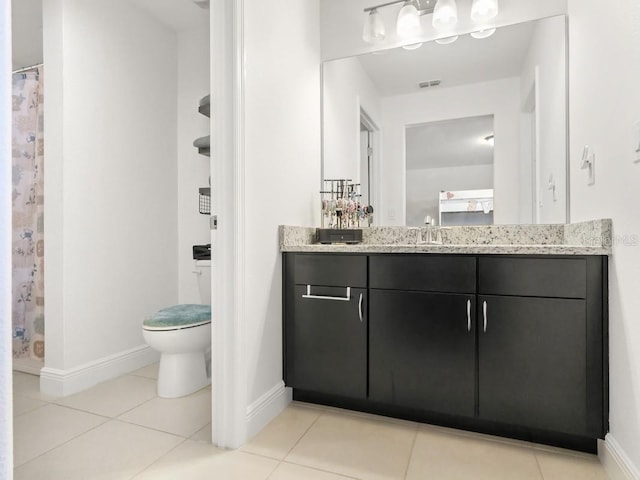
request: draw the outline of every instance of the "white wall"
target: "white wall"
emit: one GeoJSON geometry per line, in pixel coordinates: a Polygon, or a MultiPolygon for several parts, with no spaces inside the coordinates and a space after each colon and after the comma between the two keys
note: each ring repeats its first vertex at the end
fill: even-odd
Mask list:
{"type": "MultiPolygon", "coordinates": [[[[366,15],[363,11],[364,8],[385,3],[374,0],[321,0],[321,20],[322,60],[329,60],[402,45],[395,36],[395,22],[401,4],[379,9],[386,28],[387,37],[382,44],[372,45],[366,44],[361,37],[366,15]]],[[[500,14],[491,26],[503,26],[534,19],[566,13],[567,0],[538,0],[534,1],[512,0],[499,0],[500,14]]],[[[459,21],[451,33],[441,34],[436,33],[431,25],[431,15],[422,16],[423,35],[410,42],[425,41],[452,35],[453,31],[462,34],[476,30],[469,18],[472,0],[457,0],[459,21]]]]}
{"type": "MultiPolygon", "coordinates": [[[[11,337],[11,232],[12,218],[10,197],[11,193],[11,163],[3,160],[0,164],[0,403],[2,407],[0,411],[0,478],[11,478],[13,471],[12,426],[13,413],[12,402],[12,374],[11,370],[12,360],[11,337]]],[[[11,158],[11,83],[10,79],[11,63],[11,2],[1,2],[0,8],[0,158],[5,159],[11,158]]]]}
{"type": "Polygon", "coordinates": [[[632,164],[633,153],[640,139],[632,138],[632,124],[640,119],[640,3],[635,0],[624,0],[608,3],[603,11],[603,3],[593,0],[569,0],[570,65],[571,219],[575,221],[606,217],[612,218],[614,231],[613,255],[610,259],[609,295],[610,426],[611,432],[607,440],[608,445],[617,445],[635,471],[636,478],[640,478],[640,300],[640,217],[637,211],[637,186],[640,181],[640,164],[632,164]],[[587,187],[587,171],[579,169],[582,149],[587,143],[596,154],[596,184],[587,187]]]}
{"type": "MultiPolygon", "coordinates": [[[[537,67],[539,73],[537,89],[539,95],[536,107],[538,120],[539,162],[540,181],[538,185],[538,197],[540,202],[538,223],[566,223],[566,187],[567,123],[566,62],[565,17],[560,16],[547,19],[543,22],[536,23],[529,49],[521,71],[521,105],[525,100],[535,82],[535,72],[537,67]],[[554,178],[556,186],[555,201],[552,191],[547,188],[550,175],[554,178]]],[[[530,185],[531,177],[525,178],[520,177],[524,184],[530,185]]],[[[530,173],[531,169],[525,169],[530,173]]]]}
{"type": "Polygon", "coordinates": [[[244,224],[245,234],[241,252],[244,256],[244,284],[240,287],[245,300],[243,308],[246,355],[248,409],[253,409],[262,397],[282,383],[282,269],[278,241],[278,224],[319,226],[320,148],[320,64],[319,5],[317,0],[307,0],[303,2],[244,0],[245,115],[244,224]]]}
{"type": "Polygon", "coordinates": [[[47,334],[46,370],[61,374],[142,346],[141,321],[159,308],[177,301],[177,230],[176,105],[176,35],[124,1],[51,0],[44,3],[44,40],[47,69],[45,114],[47,151],[45,178],[47,244],[46,249],[47,267],[45,275],[47,334]]]}
{"type": "Polygon", "coordinates": [[[519,101],[520,89],[518,77],[501,80],[447,88],[440,88],[407,95],[384,97],[382,101],[382,155],[380,176],[385,179],[379,186],[381,193],[381,207],[375,221],[380,220],[380,225],[405,225],[405,126],[436,121],[494,114],[495,145],[494,150],[494,184],[496,209],[494,218],[495,224],[518,223],[518,183],[519,169],[516,161],[519,151],[519,101]]]}
{"type": "Polygon", "coordinates": [[[460,190],[489,189],[493,188],[494,174],[493,165],[471,165],[467,166],[420,169],[412,169],[407,171],[406,180],[406,226],[424,226],[424,219],[428,215],[437,220],[439,216],[439,193],[443,190],[460,190]]]}
{"type": "Polygon", "coordinates": [[[208,25],[204,28],[179,32],[178,37],[177,135],[178,241],[178,282],[180,303],[200,303],[196,276],[192,273],[194,269],[192,254],[192,245],[210,244],[209,216],[198,214],[198,187],[209,187],[209,157],[198,154],[196,148],[192,144],[195,139],[209,134],[210,120],[198,112],[198,101],[210,92],[209,31],[208,25]]]}
{"type": "Polygon", "coordinates": [[[323,139],[324,145],[323,160],[323,178],[332,179],[352,178],[356,183],[361,181],[360,168],[361,159],[360,144],[360,117],[362,108],[378,126],[381,122],[381,99],[376,87],[362,66],[357,57],[351,57],[323,64],[323,139]]]}

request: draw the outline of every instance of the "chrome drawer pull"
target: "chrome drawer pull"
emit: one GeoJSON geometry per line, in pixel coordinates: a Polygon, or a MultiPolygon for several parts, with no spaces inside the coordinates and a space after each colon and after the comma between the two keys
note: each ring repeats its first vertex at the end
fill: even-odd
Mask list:
{"type": "Polygon", "coordinates": [[[359,299],[359,318],[360,322],[363,322],[363,316],[362,305],[363,299],[363,295],[361,292],[359,299]]]}
{"type": "Polygon", "coordinates": [[[483,317],[484,323],[483,330],[486,334],[487,328],[487,302],[485,301],[483,301],[483,317]]]}
{"type": "Polygon", "coordinates": [[[471,329],[471,301],[469,300],[467,300],[467,324],[468,330],[470,333],[471,329]]]}
{"type": "Polygon", "coordinates": [[[315,299],[325,300],[340,301],[350,301],[351,297],[350,292],[351,294],[351,287],[346,287],[346,297],[323,296],[313,295],[311,293],[311,285],[307,285],[307,291],[306,295],[302,295],[302,298],[315,299]]]}

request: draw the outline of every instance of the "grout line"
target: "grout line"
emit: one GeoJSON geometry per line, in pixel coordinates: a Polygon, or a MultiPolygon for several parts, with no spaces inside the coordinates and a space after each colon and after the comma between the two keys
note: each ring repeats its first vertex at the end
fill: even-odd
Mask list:
{"type": "Polygon", "coordinates": [[[309,431],[316,423],[323,413],[322,412],[318,412],[318,414],[305,430],[294,443],[287,451],[284,456],[282,460],[284,461],[306,435],[309,431]]]}
{"type": "MultiPolygon", "coordinates": [[[[266,478],[265,480],[267,480],[271,479],[278,468],[282,465],[283,461],[281,460],[280,459],[273,469],[266,478]]],[[[243,452],[246,453],[250,453],[248,452],[243,452]]]]}
{"type": "MultiPolygon", "coordinates": [[[[192,436],[187,436],[173,432],[168,431],[153,427],[136,423],[135,422],[119,418],[114,418],[111,420],[120,422],[126,424],[142,428],[156,432],[161,433],[167,434],[181,438],[187,440],[192,436]]],[[[205,426],[201,426],[194,434],[198,432],[198,431],[205,426]]]]}
{"type": "Polygon", "coordinates": [[[545,478],[540,461],[537,454],[536,450],[533,448],[532,448],[535,460],[540,474],[541,480],[545,480],[545,478]]]}
{"type": "Polygon", "coordinates": [[[404,474],[403,479],[406,480],[408,475],[410,465],[414,455],[415,447],[417,442],[417,438],[419,431],[419,429],[417,425],[416,427],[412,444],[410,451],[409,458],[405,470],[404,474]]]}
{"type": "Polygon", "coordinates": [[[356,477],[342,473],[337,472],[320,468],[314,466],[310,466],[305,464],[298,463],[291,461],[283,460],[281,463],[292,465],[305,468],[312,470],[342,477],[346,479],[353,480],[364,480],[360,477],[356,477]]]}
{"type": "Polygon", "coordinates": [[[19,465],[14,466],[14,470],[18,468],[22,467],[35,460],[51,452],[80,437],[102,426],[111,420],[105,417],[101,417],[106,420],[93,427],[89,428],[89,429],[78,434],[58,445],[54,446],[50,448],[33,458],[19,465]]]}
{"type": "Polygon", "coordinates": [[[141,470],[134,474],[129,480],[133,480],[149,469],[165,457],[182,445],[188,440],[186,439],[185,439],[181,442],[180,442],[175,446],[153,461],[148,465],[141,470]]]}

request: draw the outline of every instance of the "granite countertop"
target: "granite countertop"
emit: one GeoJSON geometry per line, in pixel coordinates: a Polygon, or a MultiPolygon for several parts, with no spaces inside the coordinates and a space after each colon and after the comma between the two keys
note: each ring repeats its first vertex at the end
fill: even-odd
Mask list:
{"type": "Polygon", "coordinates": [[[367,253],[432,253],[455,254],[508,254],[551,255],[611,255],[611,219],[604,219],[565,225],[512,225],[440,227],[442,244],[417,244],[418,229],[424,237],[426,228],[396,227],[377,227],[363,228],[363,242],[358,244],[334,244],[326,245],[315,243],[315,228],[284,226],[280,227],[280,248],[282,252],[367,253]]]}

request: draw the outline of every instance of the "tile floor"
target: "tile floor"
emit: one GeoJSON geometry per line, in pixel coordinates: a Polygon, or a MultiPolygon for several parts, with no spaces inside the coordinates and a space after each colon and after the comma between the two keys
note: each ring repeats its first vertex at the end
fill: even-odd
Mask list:
{"type": "Polygon", "coordinates": [[[154,365],[63,399],[51,398],[38,393],[38,377],[14,372],[14,417],[15,480],[127,479],[144,480],[180,479],[259,480],[500,480],[607,480],[606,475],[595,456],[526,443],[307,404],[294,403],[245,446],[237,451],[220,450],[210,445],[211,389],[206,388],[187,397],[170,400],[158,398],[155,392],[157,369],[154,365]]]}

